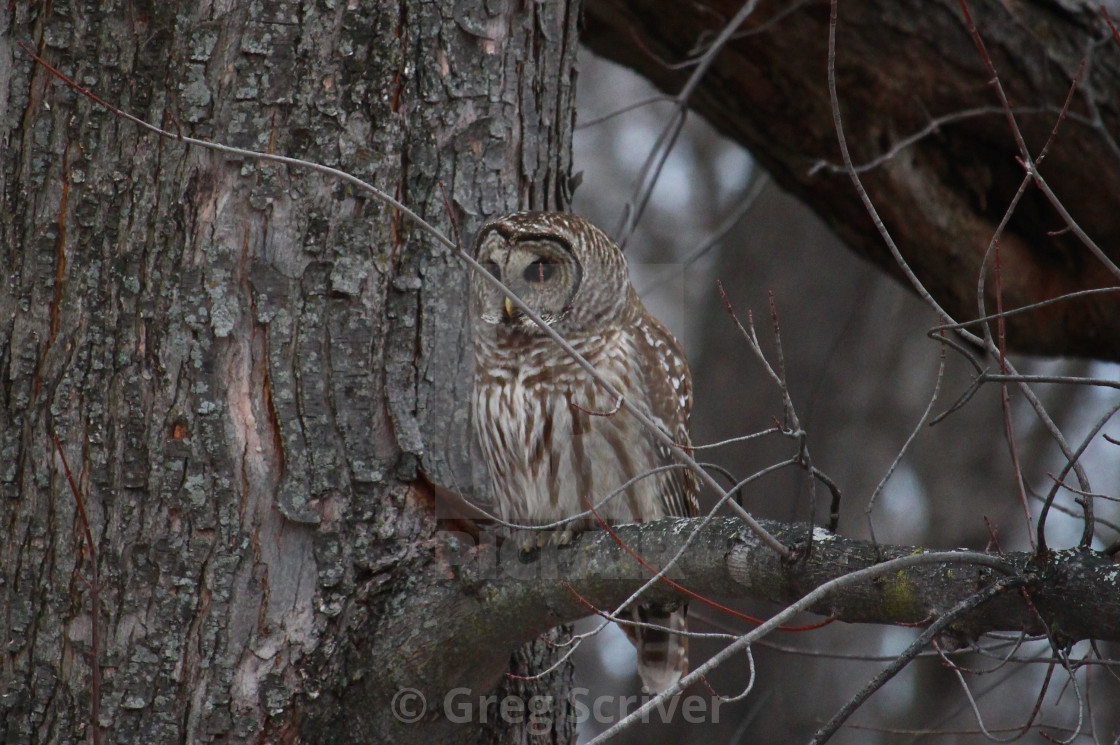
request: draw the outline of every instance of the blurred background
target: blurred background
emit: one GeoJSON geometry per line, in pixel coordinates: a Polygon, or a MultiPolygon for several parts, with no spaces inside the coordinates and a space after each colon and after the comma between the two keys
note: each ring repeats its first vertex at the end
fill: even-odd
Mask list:
{"type": "MultiPolygon", "coordinates": [[[[722,306],[715,282],[720,280],[741,321],[753,312],[764,347],[774,353],[767,294],[774,293],[790,390],[814,463],[836,482],[843,493],[840,533],[867,539],[871,519],[878,541],[934,548],[1031,550],[1028,526],[1009,454],[998,387],[986,386],[964,407],[934,426],[923,426],[868,514],[869,499],[926,410],[934,391],[942,349],[925,335],[939,320],[915,295],[849,252],[814,214],[768,179],[742,148],[718,136],[702,119],[691,115],[625,251],[644,302],[683,341],[694,379],[693,443],[700,446],[766,429],[782,416],[781,398],[722,306]],[[738,211],[744,215],[718,242],[711,241],[738,211]]],[[[743,700],[721,705],[717,724],[660,723],[633,727],[612,743],[803,743],[920,632],[916,629],[834,624],[818,631],[776,634],[754,649],[755,687],[743,700]]],[[[675,109],[665,100],[626,110],[659,94],[636,74],[582,51],[574,169],[583,175],[572,208],[617,237],[638,173],[675,109]]],[[[1016,657],[1009,665],[973,652],[957,657],[959,664],[992,672],[965,676],[985,726],[995,737],[1009,737],[1028,720],[1049,671],[1053,676],[1036,720],[1052,726],[1028,732],[1019,742],[1065,741],[1081,721],[1081,741],[1113,742],[1120,732],[1120,667],[1095,666],[1071,676],[1041,663],[1052,655],[1045,640],[1014,648],[1008,640],[994,654],[1016,657]]],[[[867,702],[833,743],[976,743],[985,740],[956,674],[934,656],[918,659],[867,702]]],[[[584,718],[581,742],[608,726],[612,706],[635,710],[640,692],[633,649],[618,629],[610,625],[577,651],[577,700],[609,716],[584,718]]],[[[1022,397],[1012,394],[1011,412],[1033,516],[1065,461],[1022,397]]],[[[1073,447],[1118,398],[1116,390],[1054,385],[1035,388],[1073,447]]],[[[810,519],[810,495],[803,473],[789,468],[750,485],[742,502],[756,516],[793,522],[810,519]]],[[[699,460],[718,463],[740,479],[795,453],[794,442],[772,437],[697,452],[699,460]]],[[[1096,492],[1120,494],[1120,449],[1098,439],[1082,457],[1096,492]]],[[[1021,372],[1120,378],[1117,366],[1073,360],[1016,360],[1021,372]]],[[[1075,516],[1050,513],[1047,538],[1055,549],[1077,545],[1083,526],[1068,490],[1058,498],[1075,516]]],[[[949,351],[934,414],[944,412],[968,388],[971,369],[949,351]]],[[[708,682],[718,694],[735,697],[746,687],[751,668],[745,655],[720,669],[708,682]]],[[[692,603],[691,630],[743,632],[748,624],[692,603]]],[[[1097,548],[1117,540],[1117,504],[1097,499],[1097,548]]],[[[695,668],[722,645],[693,641],[690,658],[695,668]]],[[[830,494],[817,486],[816,522],[826,525],[830,494]]],[[[763,603],[733,602],[745,612],[764,618],[777,610],[763,603]]],[[[1070,650],[1074,661],[1093,653],[1084,642],[1070,650]]],[[[601,622],[589,619],[576,631],[593,631],[601,622]]]]}

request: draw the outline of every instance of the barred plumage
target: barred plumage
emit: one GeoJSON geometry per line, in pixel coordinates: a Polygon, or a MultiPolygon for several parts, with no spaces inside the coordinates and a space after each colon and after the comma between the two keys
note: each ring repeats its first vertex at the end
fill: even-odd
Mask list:
{"type": "MultiPolygon", "coordinates": [[[[698,485],[694,474],[683,468],[656,469],[677,464],[669,449],[659,444],[648,430],[502,294],[480,278],[474,278],[472,296],[476,365],[474,404],[475,425],[495,491],[496,512],[504,521],[542,526],[583,512],[589,500],[603,519],[614,524],[696,514],[698,485]]],[[[622,252],[604,233],[584,219],[565,213],[523,212],[495,220],[482,227],[475,241],[476,258],[573,346],[632,403],[643,409],[679,445],[689,445],[688,423],[692,397],[690,372],[678,342],[643,306],[631,284],[622,252]]],[[[646,690],[661,691],[672,685],[688,669],[686,638],[657,629],[626,628],[639,653],[639,669],[646,690]]],[[[629,610],[635,619],[683,631],[685,608],[643,604],[629,610]]],[[[597,526],[590,516],[569,526],[576,531],[597,526]]],[[[566,541],[571,534],[562,533],[553,540],[566,541]]]]}

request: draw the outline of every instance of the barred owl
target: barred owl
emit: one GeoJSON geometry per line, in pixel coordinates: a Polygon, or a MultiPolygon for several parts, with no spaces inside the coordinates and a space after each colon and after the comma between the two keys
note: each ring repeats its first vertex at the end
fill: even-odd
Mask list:
{"type": "MultiPolygon", "coordinates": [[[[473,405],[475,424],[495,493],[496,512],[501,519],[521,525],[542,525],[573,517],[594,504],[600,518],[610,523],[641,522],[696,514],[698,485],[694,474],[678,465],[670,449],[659,443],[647,429],[512,302],[480,276],[471,282],[476,368],[473,405]]],[[[678,342],[644,307],[631,284],[623,253],[606,234],[584,219],[566,213],[522,212],[488,222],[475,239],[476,259],[561,335],[631,402],[650,416],[677,444],[688,446],[691,375],[678,342]]],[[[659,693],[674,684],[687,670],[687,639],[675,632],[685,631],[685,605],[636,604],[625,612],[633,619],[663,628],[627,626],[624,630],[637,648],[639,670],[645,690],[659,693]]],[[[598,527],[594,517],[584,517],[552,537],[562,543],[571,539],[570,531],[598,527]]]]}

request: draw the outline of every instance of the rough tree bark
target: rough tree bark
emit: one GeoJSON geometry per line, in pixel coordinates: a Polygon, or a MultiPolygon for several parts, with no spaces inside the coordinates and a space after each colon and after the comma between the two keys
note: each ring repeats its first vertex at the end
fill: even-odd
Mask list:
{"type": "MultiPolygon", "coordinates": [[[[1024,173],[1014,139],[957,0],[876,0],[839,3],[836,78],[847,138],[856,165],[871,162],[939,118],[981,108],[985,112],[948,123],[862,175],[866,189],[907,260],[928,289],[960,322],[977,317],[976,286],[983,255],[1024,173]]],[[[842,165],[829,97],[827,75],[829,3],[762,1],[705,75],[689,104],[727,135],[745,145],[778,182],[816,210],[851,248],[893,275],[901,276],[845,173],[818,164],[842,165]]],[[[969,0],[969,6],[1011,100],[1033,158],[1049,136],[1083,57],[1088,63],[1066,120],[1040,171],[1077,221],[1116,265],[1120,263],[1120,217],[1114,198],[1120,190],[1120,48],[1094,2],[969,0]]],[[[597,53],[633,68],[668,93],[677,94],[695,67],[686,62],[697,58],[744,4],[741,0],[706,0],[700,3],[665,3],[652,0],[587,0],[584,42],[597,53]]],[[[1079,290],[1120,285],[1120,279],[1089,254],[1038,189],[1029,189],[1000,242],[1005,309],[1079,290]]],[[[1071,301],[1007,319],[1009,340],[1023,352],[1120,360],[1120,292],[1071,301]]],[[[987,312],[996,308],[989,267],[987,312]]]]}
{"type": "MultiPolygon", "coordinates": [[[[93,736],[94,718],[112,743],[375,741],[389,698],[397,686],[453,685],[471,640],[428,646],[423,633],[454,614],[453,598],[435,593],[424,615],[406,602],[444,579],[433,557],[434,516],[423,478],[469,491],[472,485],[467,396],[471,374],[463,265],[393,210],[324,176],[195,149],[141,131],[55,81],[16,44],[22,42],[81,83],[144,119],[190,135],[309,159],[344,169],[399,197],[443,229],[469,236],[484,217],[525,207],[561,208],[567,201],[575,48],[576,3],[475,4],[404,1],[397,3],[12,3],[0,14],[0,179],[3,183],[0,336],[0,739],[5,743],[70,742],[93,736]],[[76,475],[95,548],[89,550],[52,438],[56,433],[76,475]],[[444,680],[416,658],[425,654],[446,667],[444,680]],[[101,677],[99,701],[92,700],[95,663],[101,677]],[[99,605],[90,603],[96,562],[99,605]]],[[[422,724],[400,730],[398,742],[445,740],[422,724]]],[[[477,679],[492,687],[510,659],[505,648],[477,679]]],[[[563,675],[542,684],[565,701],[563,675]]],[[[554,654],[543,644],[522,653],[525,660],[554,654]]],[[[570,723],[559,717],[557,740],[570,739],[570,723]]]]}

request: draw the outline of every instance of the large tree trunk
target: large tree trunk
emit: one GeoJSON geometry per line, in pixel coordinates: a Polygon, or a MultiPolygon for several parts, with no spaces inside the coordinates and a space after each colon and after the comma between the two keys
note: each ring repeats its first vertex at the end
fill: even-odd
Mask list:
{"type": "MultiPolygon", "coordinates": [[[[1024,175],[1015,140],[957,0],[839,0],[835,75],[845,131],[855,165],[876,164],[861,174],[865,188],[912,269],[941,305],[959,321],[977,317],[977,279],[987,248],[1024,175]],[[936,120],[941,124],[906,148],[902,145],[936,120]]],[[[999,243],[1005,309],[1081,290],[1120,285],[1120,211],[1115,210],[1115,195],[1120,192],[1120,48],[1094,2],[968,0],[971,11],[1013,105],[1032,159],[1037,157],[1052,132],[1082,59],[1088,62],[1069,111],[1040,171],[1072,216],[1112,261],[1111,269],[1093,257],[1038,188],[1028,189],[999,243]]],[[[851,248],[893,275],[902,276],[842,167],[828,86],[829,2],[794,3],[762,0],[706,72],[688,103],[728,136],[744,144],[781,185],[810,204],[851,248]]],[[[743,0],[706,0],[702,3],[667,3],[654,0],[588,0],[585,41],[595,52],[633,68],[669,93],[677,94],[697,67],[694,63],[743,6],[743,0]]],[[[1008,318],[1009,343],[1024,352],[1120,360],[1120,292],[1062,303],[1008,318]]],[[[994,260],[990,260],[986,301],[989,314],[995,310],[994,260]]]]}
{"type": "MultiPolygon", "coordinates": [[[[323,175],[186,147],[140,130],[59,83],[15,43],[22,42],[83,85],[142,118],[197,137],[305,158],[344,169],[397,196],[441,228],[469,237],[483,217],[524,207],[562,208],[567,197],[575,50],[575,3],[498,3],[488,12],[462,3],[111,4],[18,2],[6,8],[0,40],[0,179],[3,183],[0,346],[0,742],[69,742],[96,730],[115,743],[435,741],[517,736],[431,717],[407,726],[391,716],[389,700],[400,687],[416,687],[432,700],[454,685],[490,692],[508,663],[508,648],[480,670],[467,629],[454,629],[456,592],[439,590],[445,575],[435,561],[429,481],[473,491],[467,392],[471,377],[464,266],[395,211],[323,175]],[[57,435],[80,489],[72,496],[52,439],[57,435]],[[78,501],[87,515],[93,546],[87,545],[78,501]]],[[[562,703],[567,676],[541,682],[562,703]]],[[[558,742],[572,735],[562,711],[555,721],[558,742]]],[[[553,654],[541,645],[521,653],[522,660],[553,654]]]]}

